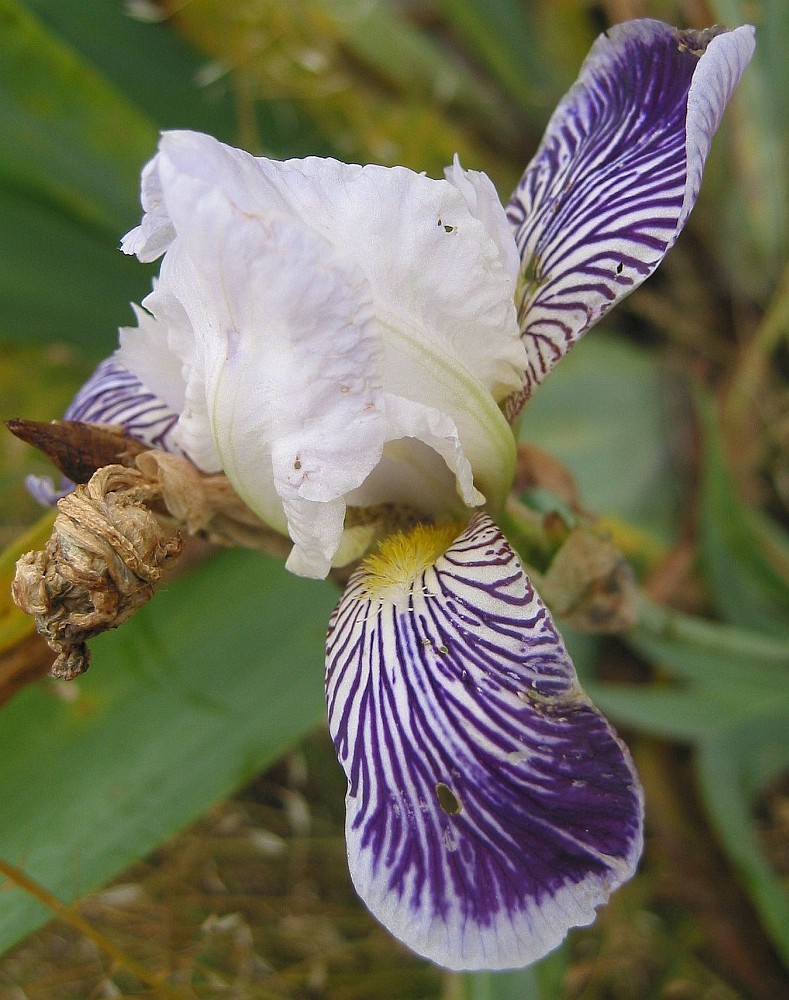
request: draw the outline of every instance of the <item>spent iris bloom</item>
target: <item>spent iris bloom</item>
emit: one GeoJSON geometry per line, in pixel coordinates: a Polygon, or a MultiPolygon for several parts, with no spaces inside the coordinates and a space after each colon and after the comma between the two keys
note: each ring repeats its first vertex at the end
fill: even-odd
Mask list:
{"type": "Polygon", "coordinates": [[[69,407],[68,420],[120,425],[152,448],[178,453],[206,472],[223,472],[257,517],[293,542],[286,566],[297,574],[323,578],[333,566],[357,564],[328,626],[326,679],[330,732],[348,780],[346,832],[350,872],[359,894],[378,919],[413,950],[451,969],[494,969],[527,965],[557,945],[572,926],[588,924],[613,890],[633,874],[642,848],[642,794],[628,751],[581,690],[562,640],[515,552],[495,523],[512,481],[516,451],[514,423],[532,392],[573,343],[613,305],[652,273],[678,236],[694,204],[713,133],[754,48],[752,28],[683,32],[649,20],[621,24],[599,38],[509,202],[502,206],[488,177],[454,163],[438,181],[399,167],[355,166],[318,158],[280,162],[255,157],[194,132],[167,132],[142,176],[143,222],[125,237],[123,249],[146,262],[162,257],[159,278],[113,357],[104,362],[69,407]]]}

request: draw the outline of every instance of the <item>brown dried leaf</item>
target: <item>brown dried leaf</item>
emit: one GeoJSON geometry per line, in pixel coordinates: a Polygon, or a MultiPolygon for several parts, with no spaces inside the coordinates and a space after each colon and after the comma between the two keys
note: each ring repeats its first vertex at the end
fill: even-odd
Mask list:
{"type": "Polygon", "coordinates": [[[46,454],[57,468],[72,481],[79,484],[87,483],[92,475],[100,468],[111,465],[132,466],[135,456],[148,448],[143,443],[126,435],[122,429],[107,425],[100,425],[69,421],[54,421],[50,423],[19,419],[6,421],[6,427],[17,437],[46,454]]]}
{"type": "Polygon", "coordinates": [[[635,580],[632,568],[613,544],[585,527],[576,527],[571,532],[537,585],[541,595],[553,612],[575,627],[588,632],[618,632],[633,627],[637,617],[635,580]]]}

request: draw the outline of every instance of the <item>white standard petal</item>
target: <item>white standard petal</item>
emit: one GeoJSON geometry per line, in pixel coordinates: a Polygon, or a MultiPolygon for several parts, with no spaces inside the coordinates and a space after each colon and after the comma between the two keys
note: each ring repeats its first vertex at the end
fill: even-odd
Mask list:
{"type": "Polygon", "coordinates": [[[387,429],[378,375],[380,340],[363,274],[337,259],[331,246],[311,230],[281,214],[240,212],[221,189],[206,188],[203,178],[177,174],[165,180],[168,204],[179,235],[163,264],[159,289],[175,296],[183,306],[194,330],[196,363],[203,373],[208,418],[222,467],[246,503],[271,526],[290,533],[299,552],[288,565],[306,575],[325,576],[342,530],[345,494],[362,483],[379,461],[387,429]]]}
{"type": "MultiPolygon", "coordinates": [[[[397,334],[409,355],[423,350],[427,364],[431,358],[444,359],[448,369],[467,384],[459,395],[475,392],[474,407],[485,392],[497,402],[519,383],[525,362],[514,310],[512,275],[487,222],[474,215],[462,193],[449,181],[430,179],[402,167],[350,166],[332,160],[309,159],[265,166],[271,182],[296,211],[362,269],[371,285],[377,315],[387,330],[397,334]]],[[[479,195],[480,204],[496,194],[479,195]]],[[[409,396],[425,403],[423,397],[409,396]]]]}
{"type": "Polygon", "coordinates": [[[182,360],[186,386],[179,430],[190,454],[217,460],[253,511],[278,530],[289,532],[298,550],[288,565],[311,575],[325,574],[340,532],[345,505],[363,485],[388,483],[392,491],[380,503],[407,504],[431,515],[486,501],[494,510],[503,502],[514,468],[514,439],[498,405],[520,382],[524,351],[516,324],[510,274],[488,226],[473,215],[460,191],[446,181],[432,181],[402,168],[357,167],[318,159],[280,163],[256,158],[195,133],[165,133],[156,162],[151,214],[164,213],[175,234],[162,262],[159,286],[144,304],[171,332],[187,328],[192,347],[169,335],[168,344],[182,360]],[[410,472],[431,467],[419,497],[413,474],[400,484],[391,473],[397,462],[410,472]],[[203,448],[208,427],[214,450],[203,448]],[[388,471],[372,475],[383,458],[388,471]]]}
{"type": "Polygon", "coordinates": [[[514,312],[511,238],[505,239],[494,207],[499,202],[492,185],[483,175],[469,172],[475,210],[452,182],[431,179],[402,167],[358,166],[315,157],[281,162],[252,156],[196,132],[169,132],[162,135],[156,173],[165,189],[164,202],[177,231],[181,230],[178,205],[171,195],[178,178],[206,188],[219,187],[240,213],[281,212],[298,219],[332,244],[341,257],[360,268],[371,285],[377,315],[385,323],[464,368],[497,402],[519,384],[525,361],[514,312]]]}
{"type": "Polygon", "coordinates": [[[347,496],[347,504],[359,507],[373,507],[391,502],[395,496],[398,503],[419,511],[429,517],[446,518],[452,516],[463,517],[464,507],[480,506],[486,499],[475,487],[472,467],[462,448],[457,428],[449,417],[432,407],[386,393],[384,398],[387,424],[387,437],[380,462],[360,487],[347,496]],[[454,491],[456,503],[450,502],[454,491]]]}
{"type": "Polygon", "coordinates": [[[520,267],[520,257],[512,229],[492,181],[485,173],[472,170],[464,170],[460,163],[459,156],[455,154],[453,164],[445,169],[446,179],[461,193],[472,215],[485,225],[492,239],[497,246],[506,269],[513,281],[513,291],[520,267]]]}
{"type": "Polygon", "coordinates": [[[124,253],[136,255],[141,262],[151,262],[166,252],[175,237],[175,231],[169,218],[164,203],[162,187],[158,171],[158,158],[153,158],[143,169],[141,177],[141,201],[144,214],[141,224],[126,234],[121,241],[121,249],[124,253]]]}
{"type": "Polygon", "coordinates": [[[115,355],[117,362],[132,372],[174,412],[179,413],[183,410],[185,386],[182,369],[183,361],[177,352],[171,349],[168,336],[170,325],[156,318],[145,308],[133,306],[138,325],[134,327],[122,327],[119,331],[120,346],[115,355]]]}

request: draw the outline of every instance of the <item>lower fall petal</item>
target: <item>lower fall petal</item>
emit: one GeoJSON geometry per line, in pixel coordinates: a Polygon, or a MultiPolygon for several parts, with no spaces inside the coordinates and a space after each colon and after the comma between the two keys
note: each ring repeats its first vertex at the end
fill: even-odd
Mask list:
{"type": "Polygon", "coordinates": [[[327,644],[327,694],[331,735],[348,780],[346,831],[350,870],[356,889],[376,917],[415,952],[452,969],[499,969],[529,965],[559,944],[571,927],[590,923],[610,892],[633,874],[642,846],[642,801],[639,783],[626,748],[579,688],[575,671],[549,615],[506,539],[486,514],[476,514],[464,531],[422,527],[392,540],[354,574],[331,620],[327,644]]]}

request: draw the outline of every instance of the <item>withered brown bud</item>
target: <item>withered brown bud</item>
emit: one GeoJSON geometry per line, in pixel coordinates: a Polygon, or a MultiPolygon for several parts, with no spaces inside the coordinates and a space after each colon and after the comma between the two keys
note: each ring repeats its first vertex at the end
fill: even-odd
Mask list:
{"type": "Polygon", "coordinates": [[[153,596],[154,588],[169,563],[180,553],[182,542],[178,529],[159,520],[150,508],[162,496],[158,487],[149,483],[138,470],[112,465],[99,469],[88,482],[58,502],[58,513],[46,549],[28,553],[18,561],[11,595],[20,608],[35,618],[37,630],[58,654],[50,673],[69,680],[84,672],[90,663],[86,642],[97,634],[120,625],[153,596]]]}
{"type": "Polygon", "coordinates": [[[277,555],[287,555],[290,541],[267,526],[243,503],[223,474],[204,474],[184,457],[153,450],[125,449],[127,440],[110,429],[61,424],[35,426],[38,437],[43,426],[48,449],[69,455],[68,473],[75,473],[77,455],[86,469],[98,454],[113,453],[126,464],[111,464],[95,470],[87,483],[60,500],[52,534],[44,550],[28,553],[18,561],[11,595],[20,609],[34,617],[38,631],[58,654],[50,674],[70,680],[87,670],[90,658],[86,642],[97,634],[120,625],[152,597],[157,583],[182,549],[181,531],[220,544],[246,547],[277,555]]]}
{"type": "Polygon", "coordinates": [[[19,419],[6,421],[6,427],[17,437],[42,451],[64,475],[76,483],[87,483],[94,472],[103,467],[115,464],[129,466],[133,465],[135,456],[146,450],[146,446],[141,442],[129,437],[122,428],[106,425],[99,425],[70,421],[53,421],[48,423],[19,419]]]}
{"type": "Polygon", "coordinates": [[[637,592],[633,570],[617,548],[609,541],[585,527],[575,527],[556,553],[547,571],[535,582],[541,595],[553,612],[578,629],[589,632],[617,632],[626,630],[634,626],[637,616],[637,592]]]}

